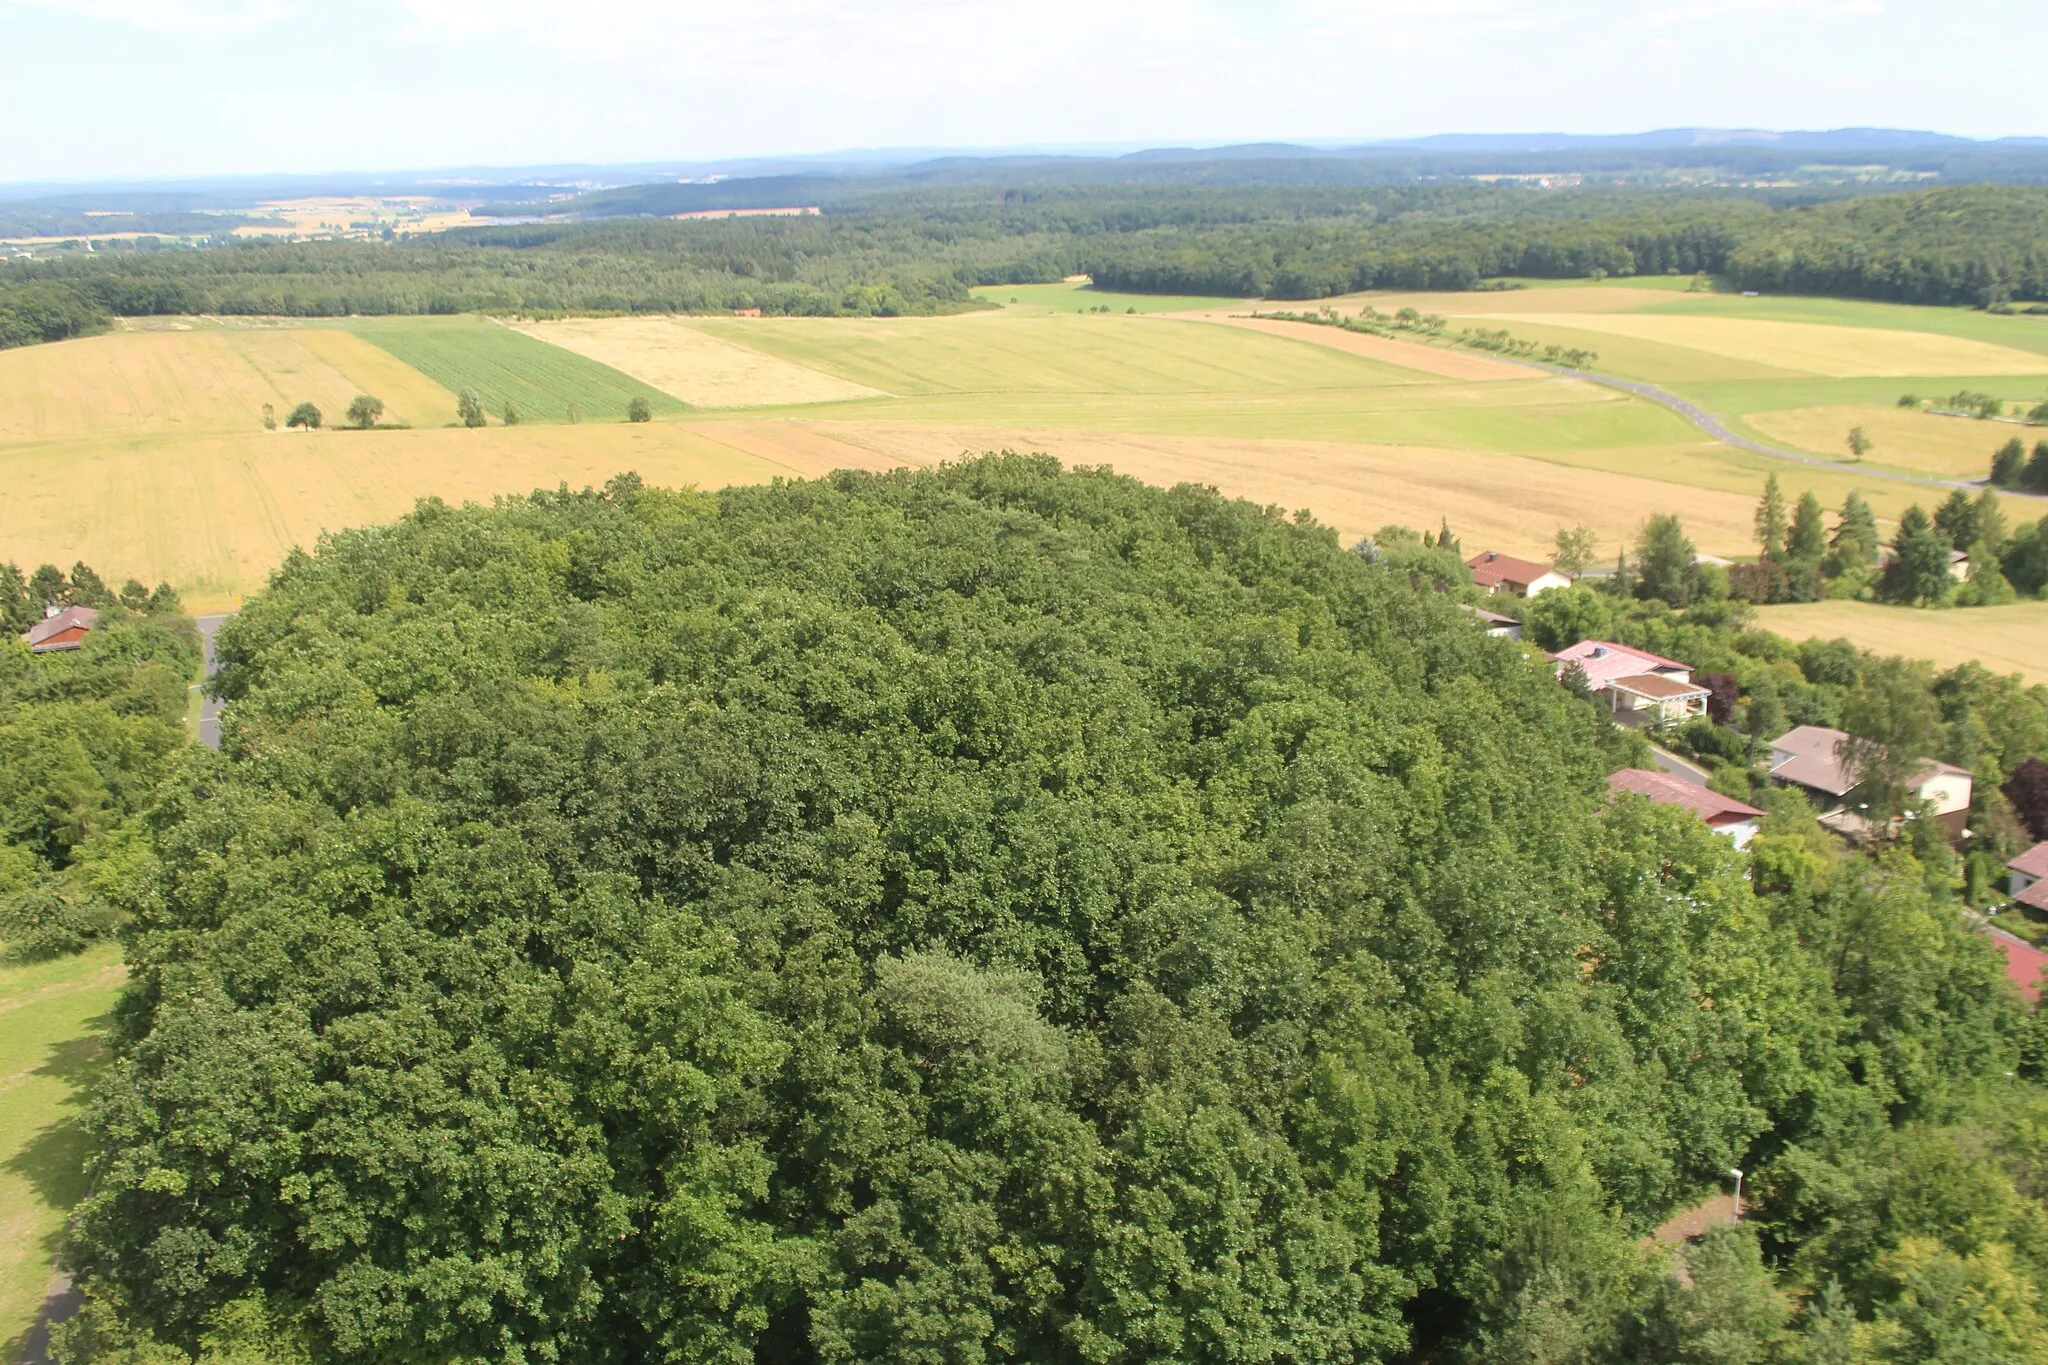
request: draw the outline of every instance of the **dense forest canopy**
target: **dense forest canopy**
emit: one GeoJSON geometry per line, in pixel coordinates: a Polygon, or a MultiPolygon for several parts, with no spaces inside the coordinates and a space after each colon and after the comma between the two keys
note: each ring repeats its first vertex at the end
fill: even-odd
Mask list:
{"type": "Polygon", "coordinates": [[[1977,1096],[2032,1094],[2042,1050],[1989,945],[1966,931],[1907,851],[1848,858],[1789,810],[1742,856],[1685,812],[1605,799],[1604,777],[1634,742],[1444,598],[1301,517],[1016,456],[942,469],[695,494],[612,485],[413,515],[294,556],[222,636],[226,754],[190,754],[151,815],[152,874],[127,943],[134,972],[91,1123],[102,1149],[72,1254],[93,1302],[60,1343],[69,1360],[571,1361],[1516,1361],[1710,1359],[1700,1342],[1847,1342],[1901,1361],[1955,1322],[2029,1362],[2048,1222],[2023,1183],[2044,1128],[1975,1123],[1977,1096]],[[1739,1164],[1764,1194],[1766,1238],[1717,1236],[1681,1285],[1636,1240],[1739,1164]],[[1914,1203],[1924,1177],[1945,1180],[1968,1149],[1976,1172],[1956,1200],[1914,1203]],[[1806,1302],[1797,1319],[1758,1248],[1766,1244],[1806,1302]],[[1934,1302],[1916,1287],[1933,1275],[1977,1293],[1934,1302]]]}
{"type": "Polygon", "coordinates": [[[805,316],[928,313],[967,308],[973,286],[1055,280],[1082,271],[1106,286],[1138,291],[1305,298],[1375,287],[1461,289],[1500,275],[1566,278],[1709,272],[1743,288],[1978,306],[2048,298],[2048,188],[1973,186],[1812,202],[1780,202],[1754,193],[1412,184],[1373,187],[1201,185],[941,184],[848,196],[824,216],[678,222],[647,218],[480,227],[387,243],[241,243],[196,251],[103,250],[92,255],[13,261],[0,270],[0,346],[74,336],[115,316],[197,312],[313,316],[482,312],[531,314],[715,311],[741,307],[805,316]]]}

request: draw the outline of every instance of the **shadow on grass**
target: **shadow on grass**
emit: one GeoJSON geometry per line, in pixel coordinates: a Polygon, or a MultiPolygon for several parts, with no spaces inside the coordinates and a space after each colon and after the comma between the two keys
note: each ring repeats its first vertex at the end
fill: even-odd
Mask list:
{"type": "MultiPolygon", "coordinates": [[[[89,1185],[87,1166],[92,1150],[90,1140],[75,1118],[80,1102],[107,1068],[104,1040],[112,1016],[104,1015],[87,1022],[88,1034],[52,1046],[45,1062],[32,1073],[36,1077],[53,1079],[65,1086],[64,1104],[74,1115],[39,1129],[5,1165],[6,1170],[24,1178],[47,1207],[68,1211],[84,1197],[89,1185]]],[[[46,1358],[48,1328],[77,1310],[80,1300],[67,1275],[60,1279],[30,1328],[0,1345],[0,1360],[28,1365],[41,1365],[46,1358]]],[[[61,1226],[41,1239],[41,1254],[54,1275],[68,1230],[61,1226]]]]}

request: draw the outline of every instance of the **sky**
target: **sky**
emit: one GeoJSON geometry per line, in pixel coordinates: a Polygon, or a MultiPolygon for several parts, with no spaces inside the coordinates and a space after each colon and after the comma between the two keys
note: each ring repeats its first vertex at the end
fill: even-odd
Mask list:
{"type": "Polygon", "coordinates": [[[1055,144],[1207,145],[1266,140],[1374,139],[1446,132],[1630,132],[1681,126],[1795,129],[1885,125],[1985,137],[2048,134],[2036,54],[2048,47],[2048,5],[2039,0],[720,0],[0,0],[0,181],[170,178],[255,173],[716,159],[872,147],[998,147],[1055,144]]]}

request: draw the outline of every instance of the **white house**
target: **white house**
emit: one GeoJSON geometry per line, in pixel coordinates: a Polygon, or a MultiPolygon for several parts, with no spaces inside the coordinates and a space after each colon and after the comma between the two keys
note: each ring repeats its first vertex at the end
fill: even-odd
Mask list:
{"type": "Polygon", "coordinates": [[[1467,604],[1461,604],[1460,609],[1467,613],[1480,623],[1490,637],[1521,641],[1523,627],[1515,617],[1491,611],[1467,604]]]}
{"type": "MultiPolygon", "coordinates": [[[[1781,784],[1799,786],[1818,799],[1830,815],[1843,811],[1845,799],[1856,783],[1843,759],[1843,749],[1850,736],[1839,730],[1802,725],[1772,741],[1771,778],[1781,784]]],[[[1964,832],[1973,795],[1973,777],[1966,769],[1924,758],[1907,783],[1913,799],[1930,803],[1935,815],[1956,836],[1964,832]]]]}
{"type": "Polygon", "coordinates": [[[1676,721],[1705,713],[1710,691],[1691,682],[1690,666],[1612,642],[1584,641],[1550,656],[1557,664],[1560,678],[1573,663],[1581,667],[1591,692],[1607,694],[1612,713],[1637,720],[1676,721]]]}
{"type": "Polygon", "coordinates": [[[1484,551],[1466,561],[1476,584],[1491,594],[1529,598],[1554,588],[1570,586],[1572,580],[1547,565],[1520,559],[1493,551],[1484,551]]]}

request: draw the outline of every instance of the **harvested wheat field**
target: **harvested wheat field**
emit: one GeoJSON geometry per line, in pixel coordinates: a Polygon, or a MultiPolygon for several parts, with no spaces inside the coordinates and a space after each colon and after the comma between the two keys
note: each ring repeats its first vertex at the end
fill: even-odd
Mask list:
{"type": "Polygon", "coordinates": [[[455,397],[385,351],[341,330],[309,329],[130,331],[0,352],[0,441],[50,440],[123,435],[243,431],[260,432],[262,406],[271,403],[280,422],[294,403],[311,400],[334,423],[355,395],[368,392],[384,399],[388,422],[439,423],[453,415],[455,397]]]}
{"type": "Polygon", "coordinates": [[[627,374],[694,407],[711,409],[795,405],[885,396],[882,391],[718,337],[678,319],[662,317],[594,318],[518,324],[519,331],[627,374]]]}
{"type": "Polygon", "coordinates": [[[1350,538],[1392,523],[1431,528],[1445,517],[1465,544],[1531,554],[1548,551],[1558,526],[1593,524],[1608,556],[1653,513],[1682,509],[1690,535],[1707,552],[1740,553],[1753,537],[1754,495],[1677,488],[1658,480],[1588,470],[1517,456],[1406,446],[1086,432],[1073,430],[823,421],[799,424],[888,463],[927,464],[981,451],[1007,448],[1049,453],[1068,465],[1104,465],[1154,484],[1199,483],[1265,504],[1306,509],[1350,538]]]}
{"type": "Polygon", "coordinates": [[[656,485],[713,487],[785,477],[814,477],[839,467],[880,467],[887,462],[864,452],[807,438],[776,445],[722,442],[715,428],[621,423],[603,425],[361,432],[273,433],[0,448],[0,484],[11,491],[0,508],[0,555],[24,565],[87,561],[113,582],[129,577],[175,583],[197,611],[224,608],[259,588],[292,546],[310,547],[323,531],[387,521],[428,495],[456,502],[542,487],[595,485],[628,468],[656,485]]]}
{"type": "Polygon", "coordinates": [[[1531,369],[1472,351],[1362,333],[1319,324],[1221,314],[1197,314],[1188,316],[1319,345],[1437,377],[1480,382],[1530,379],[1531,369]]]}
{"type": "Polygon", "coordinates": [[[1947,478],[1981,479],[1987,475],[1994,451],[2017,435],[2029,447],[2046,433],[2005,423],[1944,416],[1884,404],[1827,406],[1746,414],[1744,421],[1762,435],[1796,449],[1847,460],[1846,437],[1851,427],[1862,426],[1874,445],[1865,458],[1872,463],[1947,478]]]}
{"type": "Polygon", "coordinates": [[[2019,674],[2030,683],[2048,684],[2048,602],[2034,601],[1995,607],[1933,611],[1856,602],[1833,602],[1765,607],[1756,612],[1760,625],[1794,640],[1843,637],[1875,652],[1928,660],[1943,669],[1974,660],[1997,674],[2019,674]]]}
{"type": "Polygon", "coordinates": [[[2048,374],[2048,358],[1984,341],[1927,332],[1673,313],[1522,312],[1494,308],[1489,301],[1485,312],[1473,311],[1463,316],[1495,322],[1561,326],[1690,349],[1765,365],[1792,373],[1835,378],[1866,376],[1987,376],[2048,374]]]}

